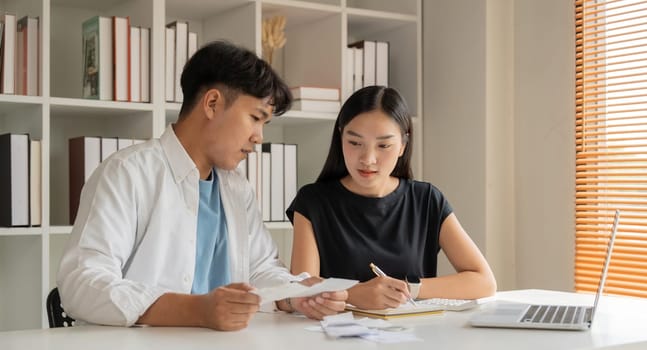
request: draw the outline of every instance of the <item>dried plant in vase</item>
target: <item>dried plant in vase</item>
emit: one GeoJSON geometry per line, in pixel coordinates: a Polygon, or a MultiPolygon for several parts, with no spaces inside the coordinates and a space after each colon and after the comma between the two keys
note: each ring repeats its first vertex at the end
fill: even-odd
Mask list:
{"type": "Polygon", "coordinates": [[[274,51],[283,47],[286,42],[285,32],[284,32],[286,21],[285,16],[274,16],[274,17],[262,20],[262,41],[263,57],[271,66],[274,51]]]}

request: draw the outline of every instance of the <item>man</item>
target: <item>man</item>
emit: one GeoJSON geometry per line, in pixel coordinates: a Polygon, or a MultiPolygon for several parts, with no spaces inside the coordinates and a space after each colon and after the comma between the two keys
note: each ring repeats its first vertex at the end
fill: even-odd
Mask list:
{"type": "MultiPolygon", "coordinates": [[[[249,291],[254,287],[264,287],[297,280],[277,259],[277,250],[264,226],[251,186],[234,169],[263,138],[263,126],[271,120],[273,113],[279,115],[289,109],[292,98],[288,88],[268,64],[249,51],[224,42],[213,42],[200,49],[186,64],[181,79],[184,100],[177,123],[167,128],[161,138],[128,148],[115,154],[100,165],[83,188],[79,209],[72,233],[58,273],[57,283],[66,312],[74,318],[92,323],[129,326],[135,324],[206,327],[219,330],[235,330],[244,328],[259,308],[259,297],[249,291]]],[[[270,306],[287,312],[298,311],[316,320],[344,309],[346,291],[319,295],[315,297],[282,300],[270,306]]],[[[302,283],[313,283],[312,278],[302,283]]]]}

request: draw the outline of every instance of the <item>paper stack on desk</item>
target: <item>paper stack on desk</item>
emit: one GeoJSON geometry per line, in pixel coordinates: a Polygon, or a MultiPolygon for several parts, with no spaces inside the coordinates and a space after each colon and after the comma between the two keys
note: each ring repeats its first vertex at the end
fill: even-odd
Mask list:
{"type": "Polygon", "coordinates": [[[359,337],[363,339],[381,343],[397,343],[415,341],[423,341],[408,329],[404,327],[394,325],[385,320],[365,318],[355,319],[350,311],[342,314],[327,316],[320,322],[321,328],[327,336],[332,338],[359,337]]]}
{"type": "Polygon", "coordinates": [[[325,292],[333,292],[345,290],[353,286],[359,282],[357,280],[353,280],[334,278],[329,278],[311,286],[306,286],[299,283],[288,283],[271,287],[256,289],[250,292],[261,296],[261,303],[264,303],[288,298],[301,297],[306,297],[311,296],[325,292]]]}

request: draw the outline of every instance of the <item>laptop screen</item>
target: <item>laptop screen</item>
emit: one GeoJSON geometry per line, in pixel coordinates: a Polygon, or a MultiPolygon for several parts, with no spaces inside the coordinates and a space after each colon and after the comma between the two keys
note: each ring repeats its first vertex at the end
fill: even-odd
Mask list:
{"type": "Polygon", "coordinates": [[[598,289],[592,311],[591,318],[591,322],[593,322],[598,304],[600,298],[603,291],[606,280],[609,265],[616,235],[620,212],[617,209],[615,212],[614,222],[612,227],[610,239],[608,245],[607,253],[605,259],[601,275],[598,289]]]}

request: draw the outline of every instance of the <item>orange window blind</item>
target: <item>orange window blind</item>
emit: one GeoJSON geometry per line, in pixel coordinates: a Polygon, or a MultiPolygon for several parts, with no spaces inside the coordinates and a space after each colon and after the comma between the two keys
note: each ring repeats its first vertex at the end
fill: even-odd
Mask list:
{"type": "Polygon", "coordinates": [[[620,209],[621,213],[616,242],[609,268],[606,293],[647,297],[647,0],[575,0],[576,28],[576,222],[575,285],[576,291],[596,291],[609,237],[615,208],[620,209]]]}

